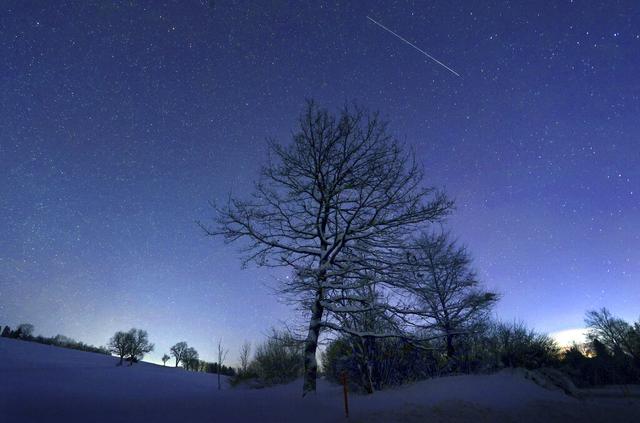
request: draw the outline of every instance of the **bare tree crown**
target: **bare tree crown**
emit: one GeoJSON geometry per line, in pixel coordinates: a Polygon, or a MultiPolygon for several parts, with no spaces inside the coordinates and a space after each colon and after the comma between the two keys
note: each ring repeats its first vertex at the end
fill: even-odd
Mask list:
{"type": "Polygon", "coordinates": [[[453,206],[442,194],[422,186],[422,172],[411,154],[404,152],[399,143],[387,133],[387,125],[375,114],[370,114],[357,107],[343,109],[337,118],[310,101],[290,144],[282,145],[271,141],[269,163],[262,169],[262,175],[250,200],[231,199],[227,205],[217,208],[217,227],[204,229],[211,235],[223,235],[228,242],[244,238],[250,242],[245,246],[245,261],[255,261],[262,265],[286,265],[307,273],[312,263],[323,263],[322,271],[336,270],[336,265],[354,265],[361,262],[359,253],[396,247],[402,236],[411,233],[418,225],[441,218],[453,206]]]}

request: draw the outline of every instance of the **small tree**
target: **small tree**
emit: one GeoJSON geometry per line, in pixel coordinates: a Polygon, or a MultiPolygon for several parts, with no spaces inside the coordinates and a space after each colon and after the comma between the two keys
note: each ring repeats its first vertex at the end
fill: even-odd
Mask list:
{"type": "Polygon", "coordinates": [[[170,359],[170,356],[165,353],[162,357],[163,366],[166,366],[166,362],[170,359]]]}
{"type": "Polygon", "coordinates": [[[189,348],[187,343],[183,341],[177,343],[173,346],[170,349],[170,353],[175,359],[175,367],[179,367],[178,366],[183,359],[184,357],[184,352],[189,348]]]}
{"type": "Polygon", "coordinates": [[[122,331],[117,331],[109,341],[108,346],[108,350],[120,358],[118,365],[122,365],[125,356],[129,353],[132,340],[130,334],[122,331]]]}
{"type": "Polygon", "coordinates": [[[251,349],[251,344],[249,341],[245,341],[241,347],[240,354],[241,373],[246,374],[247,372],[250,359],[251,349]]]}
{"type": "Polygon", "coordinates": [[[154,344],[150,343],[149,341],[147,332],[144,330],[132,328],[128,333],[130,340],[129,349],[127,353],[130,361],[130,365],[142,359],[144,355],[154,350],[154,344]]]}
{"type": "Polygon", "coordinates": [[[222,344],[222,340],[221,338],[218,342],[217,347],[217,355],[218,373],[217,371],[218,388],[220,391],[221,387],[221,380],[220,376],[222,369],[223,364],[226,359],[228,352],[228,350],[223,348],[222,344]]]}
{"type": "Polygon", "coordinates": [[[2,332],[0,336],[3,337],[10,337],[12,332],[10,327],[9,326],[5,326],[2,331],[2,332]]]}

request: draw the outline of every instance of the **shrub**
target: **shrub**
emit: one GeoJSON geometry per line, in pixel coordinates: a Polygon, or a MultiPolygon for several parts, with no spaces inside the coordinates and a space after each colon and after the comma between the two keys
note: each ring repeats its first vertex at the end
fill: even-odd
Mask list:
{"type": "Polygon", "coordinates": [[[394,386],[409,382],[428,378],[437,374],[439,368],[437,356],[432,350],[427,349],[428,345],[422,345],[425,349],[419,348],[401,339],[389,338],[385,339],[371,338],[341,337],[331,342],[324,353],[322,361],[324,373],[329,380],[339,383],[343,372],[347,377],[350,385],[353,389],[369,393],[390,386],[394,386]]]}
{"type": "Polygon", "coordinates": [[[257,375],[261,382],[267,385],[280,384],[289,382],[301,376],[303,367],[303,351],[302,344],[289,333],[274,331],[271,337],[257,347],[255,351],[254,358],[248,369],[249,372],[257,375]]]}
{"type": "Polygon", "coordinates": [[[493,325],[488,334],[487,345],[490,355],[494,356],[495,364],[499,367],[523,367],[529,369],[557,365],[559,357],[559,348],[553,339],[547,335],[537,333],[533,330],[528,329],[523,323],[508,323],[500,322],[493,325]]]}

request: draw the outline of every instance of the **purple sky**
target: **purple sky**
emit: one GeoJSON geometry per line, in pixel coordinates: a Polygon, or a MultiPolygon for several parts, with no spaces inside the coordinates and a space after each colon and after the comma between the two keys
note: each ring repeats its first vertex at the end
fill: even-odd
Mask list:
{"type": "Polygon", "coordinates": [[[444,2],[376,1],[363,5],[314,2],[307,6],[282,2],[189,1],[88,2],[4,1],[0,12],[0,325],[30,322],[45,336],[60,333],[101,346],[116,329],[147,328],[158,358],[180,339],[192,344],[205,359],[213,360],[214,343],[222,336],[234,357],[243,339],[258,340],[273,326],[296,315],[268,290],[278,274],[264,268],[242,270],[236,248],[204,237],[194,221],[212,217],[208,201],[246,193],[265,158],[265,136],[286,142],[307,97],[333,109],[352,99],[388,117],[393,133],[413,148],[426,168],[427,184],[445,188],[458,207],[448,226],[469,247],[484,283],[504,295],[495,312],[503,319],[521,319],[537,329],[550,332],[581,327],[585,310],[603,306],[628,319],[638,319],[640,309],[640,9],[635,2],[444,2]],[[365,18],[369,15],[460,73],[459,78],[365,18]]]}

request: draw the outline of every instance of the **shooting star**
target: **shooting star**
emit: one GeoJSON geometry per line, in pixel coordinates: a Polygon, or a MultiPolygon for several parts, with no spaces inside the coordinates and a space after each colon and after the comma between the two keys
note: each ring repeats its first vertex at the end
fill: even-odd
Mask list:
{"type": "Polygon", "coordinates": [[[369,20],[380,27],[389,32],[404,42],[420,52],[429,58],[449,71],[459,77],[461,76],[455,71],[429,54],[393,31],[375,20],[368,16],[366,16],[369,20]]]}

